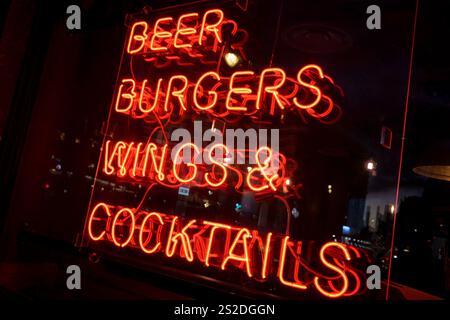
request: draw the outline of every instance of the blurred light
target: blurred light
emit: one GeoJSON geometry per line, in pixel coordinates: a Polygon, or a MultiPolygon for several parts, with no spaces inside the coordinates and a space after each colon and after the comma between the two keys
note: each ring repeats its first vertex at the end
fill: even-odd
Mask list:
{"type": "Polygon", "coordinates": [[[450,154],[448,151],[450,147],[450,140],[445,138],[437,137],[426,144],[425,148],[417,158],[413,166],[413,172],[420,175],[430,178],[446,181],[450,181],[450,154]]]}
{"type": "Polygon", "coordinates": [[[210,190],[208,190],[208,194],[211,195],[214,193],[210,190]]]}
{"type": "Polygon", "coordinates": [[[368,160],[370,161],[367,161],[366,165],[366,169],[370,171],[371,171],[375,169],[375,162],[372,160],[368,160]]]}
{"type": "Polygon", "coordinates": [[[227,165],[227,164],[232,162],[232,158],[228,153],[224,159],[225,165],[227,165]]]}
{"type": "Polygon", "coordinates": [[[236,66],[239,63],[240,59],[238,55],[232,52],[229,52],[224,55],[224,59],[227,65],[232,68],[236,66]]]}
{"type": "Polygon", "coordinates": [[[345,235],[351,234],[350,233],[351,228],[349,226],[343,225],[342,228],[342,233],[345,235]]]}
{"type": "Polygon", "coordinates": [[[332,192],[332,185],[328,185],[328,193],[331,194],[332,192]]]}
{"type": "Polygon", "coordinates": [[[50,188],[50,184],[49,183],[45,183],[44,186],[45,189],[49,189],[50,188]]]}
{"type": "Polygon", "coordinates": [[[420,175],[430,178],[438,179],[439,180],[450,181],[450,166],[448,165],[424,165],[413,168],[413,172],[420,175]]]}
{"type": "Polygon", "coordinates": [[[249,173],[252,169],[252,167],[248,166],[247,169],[247,170],[249,173]]]}
{"type": "Polygon", "coordinates": [[[396,259],[399,257],[396,255],[394,255],[393,258],[396,259]]]}
{"type": "Polygon", "coordinates": [[[285,183],[286,185],[290,185],[291,183],[290,179],[286,179],[285,183]]]}
{"type": "Polygon", "coordinates": [[[392,203],[390,206],[390,213],[393,214],[394,214],[395,210],[395,207],[392,203]]]}
{"type": "Polygon", "coordinates": [[[56,166],[56,170],[60,171],[62,168],[60,164],[57,164],[56,166]]]}

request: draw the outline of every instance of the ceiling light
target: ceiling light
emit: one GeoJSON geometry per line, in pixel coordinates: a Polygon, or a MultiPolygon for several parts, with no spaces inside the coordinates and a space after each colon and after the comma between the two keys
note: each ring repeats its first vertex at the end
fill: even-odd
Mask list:
{"type": "Polygon", "coordinates": [[[232,52],[229,52],[224,55],[224,59],[227,65],[232,68],[236,66],[239,63],[240,59],[238,55],[232,52]]]}

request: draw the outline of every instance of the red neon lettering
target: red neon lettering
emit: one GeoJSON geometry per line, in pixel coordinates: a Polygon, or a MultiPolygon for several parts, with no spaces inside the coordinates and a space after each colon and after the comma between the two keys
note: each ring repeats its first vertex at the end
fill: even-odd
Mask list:
{"type": "MultiPolygon", "coordinates": [[[[140,215],[136,217],[134,209],[121,208],[115,215],[111,222],[111,206],[104,203],[98,203],[93,209],[89,217],[87,227],[90,239],[94,241],[105,240],[105,236],[118,247],[127,247],[132,240],[133,246],[137,245],[145,254],[152,254],[159,251],[164,247],[166,257],[173,257],[175,252],[188,261],[193,261],[195,252],[199,260],[209,267],[212,257],[222,257],[220,266],[223,271],[230,260],[237,262],[235,266],[240,269],[245,268],[248,277],[252,277],[251,263],[256,261],[251,261],[254,243],[258,242],[262,255],[261,279],[267,279],[273,259],[271,254],[272,246],[272,233],[267,233],[264,245],[256,230],[251,234],[248,229],[203,220],[203,228],[199,226],[196,220],[190,220],[185,226],[180,226],[177,216],[171,216],[170,229],[165,243],[161,241],[161,235],[166,225],[162,214],[154,212],[150,213],[142,212],[143,220],[140,215]],[[218,238],[217,229],[225,230],[226,239],[218,238]],[[237,230],[232,243],[230,247],[230,238],[232,230],[237,230]],[[200,232],[189,235],[187,230],[196,230],[200,227],[200,232]],[[199,235],[209,228],[209,237],[199,235]],[[133,236],[139,230],[138,239],[135,245],[133,236]],[[223,246],[223,252],[217,245],[223,246]],[[139,220],[139,226],[134,225],[139,220]]],[[[352,259],[350,253],[352,248],[340,243],[330,242],[322,246],[320,252],[320,259],[324,266],[339,275],[331,277],[322,277],[310,267],[304,265],[305,271],[318,275],[313,278],[313,285],[322,294],[331,298],[336,298],[342,296],[351,296],[358,293],[361,287],[361,281],[359,275],[346,263],[352,259]],[[350,290],[350,283],[348,272],[355,280],[350,290]],[[326,253],[330,257],[325,257],[326,253]]],[[[302,265],[300,257],[303,242],[297,242],[295,251],[293,247],[294,243],[289,240],[289,236],[285,236],[281,241],[278,270],[276,275],[281,284],[293,288],[303,290],[307,289],[307,285],[299,279],[299,269],[302,265]],[[295,259],[295,268],[287,268],[291,263],[291,259],[295,259]],[[289,280],[287,278],[286,273],[290,273],[289,280]],[[286,253],[289,248],[290,253],[286,253]]]]}
{"type": "Polygon", "coordinates": [[[174,20],[170,17],[164,17],[166,18],[161,18],[156,21],[154,27],[153,34],[150,45],[151,50],[156,51],[164,51],[168,50],[168,44],[165,45],[167,46],[155,46],[155,42],[159,44],[160,44],[161,41],[154,41],[157,39],[167,39],[172,37],[172,33],[168,31],[159,31],[160,25],[161,24],[166,24],[174,20]]]}
{"type": "Polygon", "coordinates": [[[194,253],[196,253],[198,260],[203,263],[205,262],[206,252],[207,246],[204,241],[207,241],[203,235],[208,228],[208,226],[202,226],[204,227],[199,226],[200,230],[193,235],[194,249],[194,253]]]}
{"type": "Polygon", "coordinates": [[[130,54],[134,54],[139,52],[144,48],[145,42],[147,38],[147,31],[148,25],[147,23],[143,21],[139,21],[139,22],[134,23],[131,30],[129,39],[127,47],[127,52],[130,54]],[[136,30],[136,27],[142,27],[140,32],[139,34],[135,34],[136,30]],[[131,47],[135,45],[135,41],[139,43],[136,47],[132,49],[131,47]]]}
{"type": "Polygon", "coordinates": [[[270,168],[270,164],[273,155],[272,151],[269,147],[265,146],[258,149],[256,153],[255,157],[258,167],[252,168],[249,172],[247,176],[247,184],[251,190],[255,192],[259,192],[269,188],[270,187],[274,192],[278,188],[273,184],[275,179],[279,178],[278,174],[274,173],[274,174],[270,176],[266,173],[270,168]],[[260,172],[264,179],[270,183],[264,184],[258,187],[252,184],[251,180],[255,172],[260,172]],[[260,154],[265,150],[268,154],[267,158],[261,164],[260,158],[260,154]]]}
{"type": "Polygon", "coordinates": [[[101,240],[104,236],[106,232],[104,230],[97,236],[94,235],[92,229],[92,225],[94,220],[104,220],[100,218],[95,218],[94,215],[101,206],[105,211],[108,217],[112,216],[111,215],[108,205],[104,203],[98,203],[94,208],[89,218],[88,225],[88,232],[90,237],[93,241],[97,241],[101,240]]]}
{"type": "Polygon", "coordinates": [[[228,110],[243,111],[247,111],[247,107],[243,106],[233,106],[231,103],[232,97],[231,99],[232,94],[248,95],[252,93],[251,89],[247,87],[234,87],[233,85],[237,76],[253,76],[255,72],[251,71],[238,71],[234,73],[233,73],[230,79],[229,85],[229,89],[226,100],[226,107],[228,110]]]}
{"type": "Polygon", "coordinates": [[[135,87],[136,85],[134,80],[132,79],[122,79],[122,83],[119,87],[115,106],[115,111],[119,113],[128,113],[131,108],[132,107],[134,102],[134,98],[136,97],[135,87]],[[131,88],[130,93],[122,93],[123,88],[126,83],[130,83],[131,84],[131,88]],[[120,104],[122,98],[125,99],[129,100],[128,105],[125,107],[121,107],[120,104]]]}
{"type": "Polygon", "coordinates": [[[351,257],[346,247],[339,243],[333,242],[329,242],[322,246],[320,253],[320,258],[323,264],[332,270],[336,272],[341,276],[343,281],[343,285],[341,290],[336,292],[329,292],[322,288],[319,281],[319,277],[316,276],[314,279],[314,284],[318,291],[324,295],[332,298],[336,298],[341,296],[347,291],[348,287],[348,279],[346,273],[342,270],[325,259],[325,251],[331,247],[335,247],[341,250],[344,254],[346,260],[350,261],[351,257]]]}
{"type": "Polygon", "coordinates": [[[223,11],[219,9],[214,9],[206,11],[203,17],[202,24],[199,37],[199,44],[202,45],[203,39],[204,34],[207,32],[213,33],[214,35],[216,40],[220,43],[222,42],[219,32],[219,27],[223,21],[224,15],[223,11]],[[216,15],[218,18],[215,22],[211,23],[207,23],[207,18],[211,15],[216,15]]]}
{"type": "Polygon", "coordinates": [[[181,158],[180,154],[183,149],[187,147],[190,147],[194,149],[197,154],[201,154],[199,149],[195,144],[191,143],[186,143],[182,145],[181,145],[176,152],[173,161],[173,173],[176,179],[181,182],[184,183],[188,183],[195,179],[195,178],[197,174],[197,166],[193,163],[186,163],[186,166],[193,169],[192,172],[191,176],[188,178],[184,178],[184,179],[179,176],[177,167],[179,167],[182,161],[181,158]]]}
{"type": "Polygon", "coordinates": [[[145,90],[148,80],[146,79],[143,81],[140,95],[139,99],[139,103],[138,105],[139,109],[142,113],[146,113],[153,112],[157,104],[159,99],[158,99],[161,89],[161,84],[163,80],[161,79],[162,78],[158,79],[156,91],[154,94],[154,98],[153,102],[150,106],[149,108],[144,108],[142,104],[149,105],[148,101],[144,102],[143,104],[143,99],[145,94],[145,90]]]}
{"type": "Polygon", "coordinates": [[[221,228],[226,229],[228,233],[229,231],[227,230],[231,230],[231,227],[228,225],[223,224],[204,221],[203,223],[206,225],[210,225],[212,226],[209,237],[207,249],[205,257],[205,265],[208,266],[209,266],[209,260],[211,252],[213,239],[216,229],[221,228]]]}
{"type": "Polygon", "coordinates": [[[137,164],[139,158],[140,152],[141,146],[142,148],[143,143],[138,143],[135,153],[134,165],[133,166],[131,176],[134,177],[136,176],[136,171],[138,164],[138,162],[137,164]]]}
{"type": "Polygon", "coordinates": [[[125,176],[127,173],[127,164],[130,158],[131,151],[133,150],[133,142],[129,144],[122,141],[118,141],[115,145],[113,150],[111,154],[109,152],[110,141],[108,140],[105,145],[105,149],[104,170],[107,175],[111,175],[114,171],[114,166],[113,168],[112,163],[116,157],[117,161],[117,167],[119,168],[118,173],[119,176],[125,176]],[[123,155],[124,148],[126,151],[125,155],[123,155]]]}
{"type": "Polygon", "coordinates": [[[139,243],[140,247],[145,253],[150,254],[154,253],[155,252],[160,249],[161,245],[161,242],[159,238],[160,236],[160,232],[161,228],[164,224],[163,220],[160,214],[156,213],[157,212],[154,212],[147,214],[142,222],[139,234],[139,243]],[[151,220],[153,217],[157,218],[157,222],[161,225],[157,228],[159,229],[156,239],[156,243],[151,249],[147,249],[146,247],[150,241],[154,226],[154,222],[151,220]],[[147,241],[144,242],[143,237],[144,232],[146,231],[145,228],[147,221],[151,222],[150,223],[150,227],[148,230],[149,234],[147,238],[147,241]]]}
{"type": "Polygon", "coordinates": [[[179,240],[181,240],[182,247],[183,249],[184,255],[189,262],[193,262],[193,252],[190,239],[186,231],[190,227],[197,221],[192,219],[180,232],[174,232],[174,228],[178,217],[174,217],[172,221],[170,230],[166,247],[166,256],[171,258],[174,254],[177,245],[179,240]]]}
{"type": "MultiPolygon", "coordinates": [[[[113,147],[108,139],[104,145],[103,161],[102,166],[104,173],[108,175],[116,174],[118,178],[128,176],[132,178],[143,177],[167,187],[178,187],[180,183],[192,183],[197,186],[209,186],[216,188],[223,186],[228,181],[233,184],[235,188],[239,189],[243,182],[243,173],[240,168],[225,164],[217,155],[218,149],[224,150],[226,155],[231,152],[224,144],[213,144],[205,154],[205,159],[209,160],[211,165],[209,169],[202,165],[204,182],[194,180],[198,177],[199,168],[195,160],[202,155],[201,149],[192,143],[186,143],[176,147],[172,152],[173,158],[172,164],[167,167],[169,149],[167,144],[159,146],[153,143],[148,143],[145,148],[142,142],[131,142],[117,141],[113,147]],[[190,155],[190,150],[194,150],[194,156],[190,155]],[[163,183],[166,178],[169,184],[163,183]],[[170,174],[165,172],[171,168],[170,174]]],[[[280,159],[275,158],[269,147],[264,146],[256,150],[256,158],[257,166],[248,169],[245,182],[249,189],[257,193],[275,191],[281,186],[286,193],[299,187],[289,186],[289,191],[283,181],[286,181],[286,158],[280,153],[280,159]],[[265,160],[261,155],[266,152],[265,160]],[[275,166],[278,162],[279,167],[275,166]]]]}
{"type": "Polygon", "coordinates": [[[142,169],[142,176],[146,176],[147,165],[148,161],[149,154],[152,148],[155,148],[156,150],[157,146],[153,143],[149,143],[146,147],[145,152],[145,156],[142,169]]]}
{"type": "MultiPolygon", "coordinates": [[[[197,42],[200,46],[205,45],[210,36],[214,39],[213,46],[213,51],[217,51],[217,44],[222,42],[221,31],[221,27],[224,22],[224,14],[222,10],[218,9],[211,9],[204,13],[201,23],[198,22],[199,13],[189,13],[181,15],[178,20],[175,28],[172,17],[165,17],[157,19],[154,25],[150,42],[150,50],[159,52],[168,50],[172,44],[175,49],[185,48],[187,49],[192,48],[193,42],[197,42]],[[194,36],[199,31],[198,37],[194,36]]],[[[148,24],[144,21],[139,21],[134,23],[131,29],[127,45],[127,53],[132,54],[141,52],[145,47],[148,36],[148,24]]],[[[233,35],[237,32],[237,24],[233,21],[229,19],[226,23],[234,24],[233,35]]],[[[189,53],[192,57],[201,56],[195,53],[189,53]]]]}
{"type": "MultiPolygon", "coordinates": [[[[305,110],[308,115],[325,124],[336,122],[342,112],[338,105],[334,104],[332,100],[322,92],[316,80],[320,78],[328,80],[319,67],[315,65],[308,65],[299,70],[297,76],[298,82],[286,76],[285,71],[280,68],[270,68],[263,70],[259,76],[254,76],[254,71],[237,71],[232,74],[227,85],[227,90],[219,90],[218,88],[224,86],[221,76],[216,72],[212,71],[202,74],[195,83],[190,83],[187,77],[183,75],[173,75],[168,81],[166,89],[163,93],[163,79],[159,78],[155,85],[155,90],[149,89],[148,80],[144,79],[139,87],[140,92],[136,94],[136,81],[132,79],[123,79],[119,87],[115,105],[115,112],[128,114],[135,118],[142,118],[142,116],[129,111],[134,107],[145,115],[153,111],[164,112],[162,119],[170,118],[176,104],[180,105],[179,114],[183,114],[189,108],[204,111],[216,117],[223,117],[227,120],[227,116],[237,113],[249,116],[261,111],[268,98],[272,99],[267,110],[270,115],[275,115],[275,108],[292,110],[292,105],[296,110],[305,110]],[[249,100],[255,100],[255,110],[248,110],[247,104],[249,100]],[[258,78],[258,88],[254,95],[251,85],[258,78]],[[323,101],[320,112],[313,108],[323,101]],[[220,108],[224,104],[218,103],[219,99],[223,99],[226,110],[220,108]],[[163,110],[157,110],[158,103],[164,104],[163,110]],[[334,113],[333,119],[323,119],[334,113]],[[299,93],[305,95],[302,97],[296,97],[299,93]],[[211,88],[204,90],[204,85],[211,88]],[[220,110],[212,110],[219,106],[220,110]],[[314,99],[309,103],[305,101],[314,99]],[[291,90],[285,93],[286,89],[291,90]],[[272,84],[267,83],[272,80],[272,84]]],[[[303,114],[299,115],[304,119],[303,114]]]]}
{"type": "MultiPolygon", "coordinates": [[[[107,140],[105,144],[105,157],[103,171],[108,175],[112,175],[114,172],[114,168],[110,166],[110,162],[111,162],[109,154],[109,148],[111,141],[109,140],[107,140]]],[[[116,142],[116,146],[113,152],[113,156],[115,152],[117,147],[117,143],[116,142]]]]}
{"type": "Polygon", "coordinates": [[[167,152],[167,144],[164,145],[161,151],[160,160],[158,165],[155,153],[156,149],[157,151],[157,147],[155,144],[151,144],[150,151],[154,170],[156,170],[157,174],[157,178],[161,181],[163,181],[165,177],[163,170],[166,158],[167,152]]]}
{"type": "Polygon", "coordinates": [[[180,35],[185,35],[183,36],[191,35],[196,33],[196,29],[193,27],[183,27],[184,25],[182,22],[183,19],[188,20],[193,17],[198,17],[198,13],[190,13],[182,15],[181,15],[178,20],[177,26],[177,30],[174,37],[174,47],[177,48],[187,48],[192,47],[192,44],[188,43],[180,44],[179,45],[177,41],[180,35]]]}
{"type": "Polygon", "coordinates": [[[308,109],[313,107],[317,105],[321,99],[322,94],[320,89],[316,86],[306,82],[302,80],[302,76],[306,71],[310,69],[314,69],[318,72],[320,77],[323,79],[324,77],[322,70],[319,66],[315,65],[308,65],[299,70],[299,71],[297,75],[297,81],[302,85],[310,89],[316,93],[316,98],[312,103],[308,104],[303,104],[298,101],[297,97],[294,97],[293,101],[296,106],[302,109],[308,109]]]}
{"type": "Polygon", "coordinates": [[[177,97],[180,104],[183,110],[187,110],[187,108],[185,102],[185,96],[184,92],[186,89],[188,85],[188,80],[185,76],[181,75],[176,75],[171,77],[168,84],[164,108],[165,111],[168,111],[168,107],[170,98],[172,96],[177,97]],[[180,89],[173,90],[173,81],[175,81],[176,80],[180,80],[184,83],[180,89]]]}
{"type": "Polygon", "coordinates": [[[212,102],[209,98],[209,103],[202,107],[198,101],[198,93],[200,86],[201,82],[207,77],[212,77],[216,79],[218,81],[220,81],[220,76],[215,72],[207,72],[201,76],[198,80],[194,88],[193,98],[194,104],[198,109],[203,110],[207,110],[211,108],[216,104],[218,97],[218,96],[217,92],[212,90],[208,91],[209,97],[213,97],[212,102]]]}
{"type": "Polygon", "coordinates": [[[264,280],[267,277],[268,261],[270,251],[270,247],[272,235],[272,233],[270,232],[267,234],[265,247],[264,252],[263,262],[261,276],[264,280]]]}
{"type": "Polygon", "coordinates": [[[292,287],[299,289],[307,289],[307,286],[301,283],[293,282],[288,281],[284,279],[284,272],[286,256],[286,250],[288,245],[289,237],[290,236],[286,236],[283,240],[282,245],[280,252],[280,256],[278,273],[278,277],[281,283],[284,285],[292,287]]]}
{"type": "Polygon", "coordinates": [[[250,266],[250,260],[248,251],[247,240],[251,235],[248,229],[244,228],[239,231],[234,240],[229,250],[227,255],[223,261],[222,266],[221,264],[221,269],[224,270],[227,263],[230,260],[242,261],[245,262],[246,270],[248,277],[252,277],[250,266]],[[242,243],[243,249],[243,256],[238,255],[234,253],[235,248],[238,243],[242,243]]]}
{"type": "Polygon", "coordinates": [[[220,167],[222,170],[222,178],[216,182],[213,182],[210,177],[212,174],[209,172],[205,173],[205,179],[210,186],[214,187],[218,187],[220,186],[226,181],[227,177],[227,170],[225,166],[220,162],[214,159],[212,155],[213,151],[218,148],[223,148],[225,152],[225,154],[228,154],[228,149],[225,145],[221,144],[215,144],[209,149],[208,153],[208,157],[211,162],[215,165],[220,167]]]}
{"type": "MultiPolygon", "coordinates": [[[[131,142],[128,146],[125,156],[122,157],[122,152],[123,148],[119,148],[119,153],[117,157],[117,163],[119,168],[118,175],[121,176],[125,176],[127,173],[127,164],[130,157],[131,152],[133,149],[134,142],[131,142]]],[[[126,145],[126,143],[122,142],[123,144],[120,145],[126,145]]]]}
{"type": "MultiPolygon", "coordinates": [[[[257,97],[256,104],[256,109],[260,109],[262,102],[264,99],[265,93],[270,93],[281,109],[285,109],[284,108],[283,104],[279,96],[278,89],[283,86],[286,80],[286,74],[282,69],[278,68],[269,68],[264,70],[261,74],[259,84],[257,97]],[[281,81],[277,84],[270,86],[264,85],[265,76],[269,73],[276,73],[281,74],[281,81]]],[[[277,80],[280,78],[276,78],[277,80]]]]}
{"type": "Polygon", "coordinates": [[[125,247],[131,240],[132,239],[135,226],[135,218],[134,214],[132,210],[127,208],[123,208],[116,214],[113,220],[111,230],[111,237],[114,244],[119,247],[125,247]],[[131,218],[131,223],[128,228],[129,228],[129,234],[125,241],[121,243],[122,242],[119,242],[116,236],[116,228],[118,223],[118,219],[121,215],[127,213],[128,213],[128,217],[131,218]]]}
{"type": "MultiPolygon", "coordinates": [[[[333,258],[334,262],[343,269],[347,272],[348,271],[355,279],[355,287],[353,291],[347,292],[344,293],[344,296],[351,296],[356,294],[359,290],[361,285],[361,281],[357,273],[350,267],[346,267],[344,263],[335,258],[333,258]]],[[[337,292],[338,291],[333,284],[332,280],[328,280],[328,284],[333,290],[337,292]]],[[[349,248],[353,248],[350,246],[346,247],[349,248]]]]}

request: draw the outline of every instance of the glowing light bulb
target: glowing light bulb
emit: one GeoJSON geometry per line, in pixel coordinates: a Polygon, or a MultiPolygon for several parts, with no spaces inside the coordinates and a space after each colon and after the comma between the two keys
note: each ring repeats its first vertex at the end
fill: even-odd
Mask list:
{"type": "Polygon", "coordinates": [[[369,160],[366,164],[366,166],[367,170],[371,171],[375,169],[375,162],[371,160],[369,160]]]}
{"type": "Polygon", "coordinates": [[[238,55],[232,52],[229,52],[224,55],[224,59],[227,65],[232,68],[236,66],[239,63],[240,59],[238,55]]]}

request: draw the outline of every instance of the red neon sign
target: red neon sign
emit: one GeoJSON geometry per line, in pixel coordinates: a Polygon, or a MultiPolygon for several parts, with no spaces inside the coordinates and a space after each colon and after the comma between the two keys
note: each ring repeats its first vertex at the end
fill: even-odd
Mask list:
{"type": "Polygon", "coordinates": [[[281,190],[281,187],[288,188],[293,190],[300,187],[294,184],[286,185],[289,173],[286,169],[286,160],[284,156],[280,155],[279,167],[276,173],[271,169],[270,164],[274,158],[272,150],[266,146],[260,147],[255,154],[256,167],[248,167],[245,171],[237,167],[230,165],[225,166],[224,161],[220,162],[211,155],[217,149],[224,149],[228,154],[230,150],[224,144],[216,144],[209,148],[207,155],[212,165],[197,164],[193,162],[183,163],[181,153],[186,149],[192,149],[194,156],[199,155],[201,150],[193,143],[186,143],[177,148],[173,162],[168,157],[168,145],[158,146],[152,142],[144,147],[142,143],[118,141],[112,146],[112,141],[106,140],[103,162],[103,170],[105,174],[120,177],[128,177],[140,181],[155,182],[165,186],[176,188],[184,184],[192,183],[194,185],[213,188],[217,188],[227,185],[233,185],[238,192],[244,180],[246,187],[257,193],[267,191],[274,191],[281,190]],[[179,172],[181,167],[189,169],[183,175],[179,172]],[[206,168],[206,172],[199,175],[199,167],[206,168]],[[268,155],[262,162],[261,156],[263,152],[268,155]]]}
{"type": "Polygon", "coordinates": [[[188,112],[205,113],[223,118],[235,114],[242,116],[253,115],[264,112],[274,115],[278,106],[278,111],[286,110],[300,113],[304,112],[313,118],[327,122],[337,121],[341,112],[339,107],[324,93],[316,82],[332,83],[329,77],[325,77],[321,68],[316,65],[306,65],[297,72],[297,80],[287,77],[285,71],[279,68],[269,68],[262,71],[260,75],[255,75],[254,71],[236,71],[229,77],[220,76],[217,72],[209,71],[201,75],[196,81],[192,82],[184,75],[173,75],[168,79],[160,78],[151,85],[149,79],[145,79],[141,82],[126,78],[121,80],[115,104],[115,112],[125,114],[135,118],[152,117],[156,115],[164,119],[170,117],[172,113],[181,114],[188,112]],[[271,108],[269,109],[262,106],[267,105],[271,108]]]}
{"type": "Polygon", "coordinates": [[[139,54],[147,48],[151,52],[167,51],[172,47],[176,49],[190,49],[195,43],[199,46],[203,46],[212,38],[215,49],[218,43],[222,43],[221,26],[225,23],[223,10],[218,9],[214,9],[204,12],[200,20],[199,13],[189,13],[181,15],[176,21],[173,17],[164,17],[157,19],[152,29],[146,21],[139,21],[134,23],[131,29],[127,46],[127,52],[130,54],[139,54]]]}
{"type": "Polygon", "coordinates": [[[181,222],[178,217],[155,212],[149,213],[128,208],[117,208],[104,203],[98,203],[89,215],[89,233],[91,240],[111,242],[119,248],[130,247],[140,250],[146,255],[151,255],[163,251],[167,258],[179,257],[191,262],[200,263],[207,267],[214,266],[222,270],[226,270],[230,268],[241,270],[250,278],[265,279],[273,276],[281,285],[298,290],[314,290],[330,298],[336,298],[345,295],[353,295],[359,293],[362,276],[357,273],[351,263],[354,260],[360,259],[359,253],[354,258],[350,254],[350,250],[358,252],[356,248],[334,242],[330,242],[321,246],[319,255],[321,264],[317,269],[307,265],[301,256],[303,242],[290,240],[288,236],[282,237],[268,232],[264,242],[258,231],[214,222],[192,220],[181,222]],[[116,230],[119,226],[129,231],[121,240],[116,238],[116,230]],[[263,244],[262,250],[254,244],[258,241],[263,244]],[[279,254],[271,253],[279,246],[279,254]],[[99,213],[100,208],[107,213],[99,213]],[[131,219],[122,219],[126,215],[131,219]],[[215,263],[211,264],[213,255],[215,263]],[[278,265],[276,262],[275,257],[278,257],[278,265]],[[305,278],[300,280],[300,274],[305,278]],[[139,225],[135,223],[141,221],[139,225]],[[138,237],[138,241],[133,240],[138,237]],[[303,275],[307,271],[308,275],[303,275]]]}
{"type": "MultiPolygon", "coordinates": [[[[226,17],[222,9],[212,9],[204,12],[191,12],[176,16],[160,16],[152,23],[141,20],[133,22],[126,44],[126,52],[130,58],[130,69],[127,75],[120,77],[112,107],[112,115],[122,120],[127,120],[127,125],[153,127],[145,140],[133,137],[113,140],[112,135],[105,138],[100,159],[100,174],[123,183],[138,183],[148,187],[146,194],[155,185],[173,189],[183,186],[228,190],[233,189],[238,193],[253,191],[257,200],[266,197],[279,200],[285,207],[288,218],[291,214],[288,198],[300,199],[299,190],[303,185],[292,180],[298,163],[267,146],[261,146],[255,150],[240,149],[232,150],[222,143],[204,150],[193,143],[185,143],[175,150],[167,137],[167,126],[180,124],[182,118],[194,119],[198,116],[206,116],[210,119],[221,119],[228,125],[236,124],[244,117],[258,123],[260,116],[265,115],[274,118],[290,113],[295,114],[306,124],[308,117],[328,125],[339,120],[342,112],[329,93],[329,87],[340,89],[318,64],[303,65],[292,78],[280,67],[270,67],[258,72],[253,70],[240,70],[230,73],[222,73],[219,68],[188,73],[172,73],[168,76],[154,74],[135,77],[133,59],[139,57],[158,71],[175,63],[183,67],[199,63],[203,66],[216,65],[225,39],[230,38],[230,47],[245,56],[242,49],[248,35],[236,22],[226,17]],[[243,154],[246,159],[253,157],[255,165],[244,166],[226,163],[214,156],[217,152],[243,154]],[[198,163],[194,160],[205,153],[209,164],[198,163]],[[231,26],[229,35],[224,35],[225,25],[231,26]],[[184,155],[189,151],[192,157],[184,162],[184,155]],[[169,157],[174,150],[174,158],[169,157]]],[[[130,248],[140,251],[144,256],[164,255],[169,259],[179,258],[223,271],[241,271],[249,278],[259,281],[274,279],[284,288],[303,291],[311,289],[318,293],[331,298],[359,294],[362,275],[351,264],[362,256],[356,248],[336,243],[326,243],[316,253],[318,263],[313,266],[307,263],[303,257],[304,243],[279,234],[260,235],[258,231],[217,222],[194,219],[186,221],[176,216],[157,212],[147,212],[133,206],[121,207],[99,201],[88,213],[86,228],[89,239],[95,243],[104,242],[119,250],[130,248]]]]}

